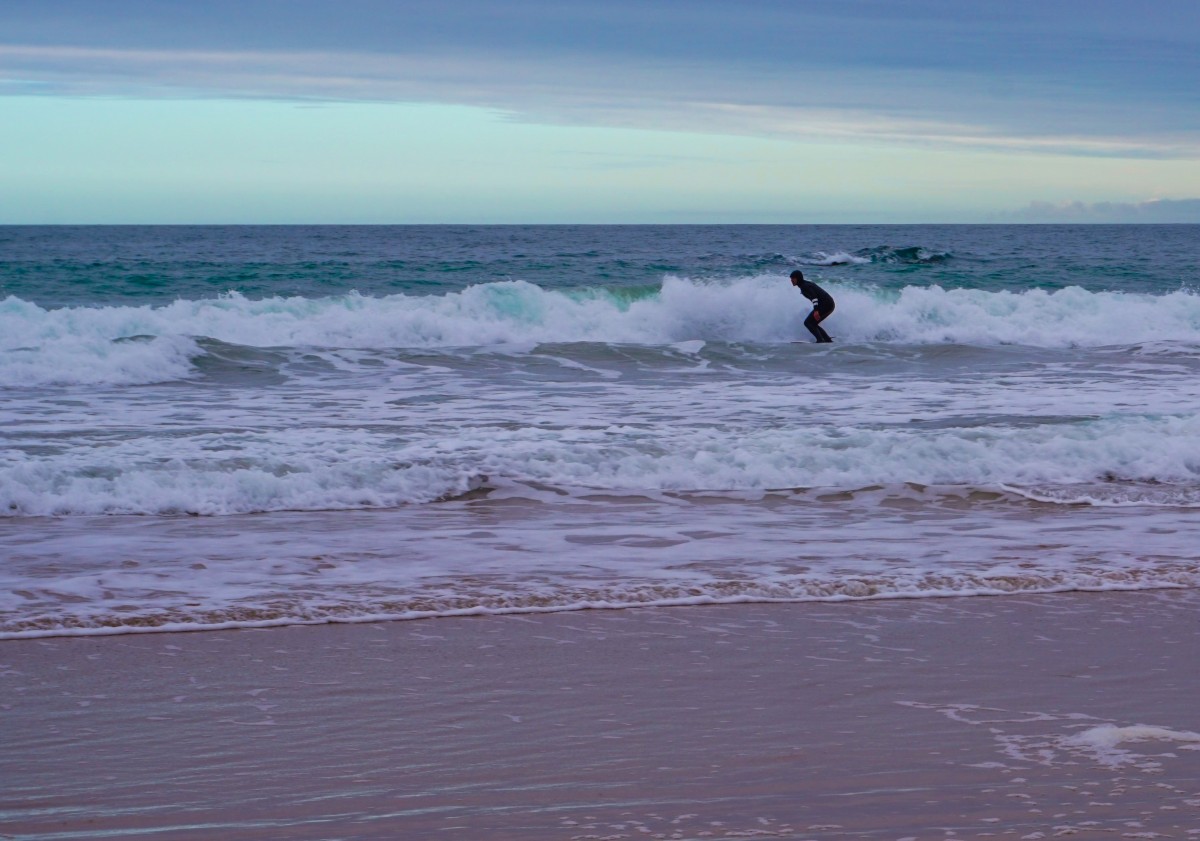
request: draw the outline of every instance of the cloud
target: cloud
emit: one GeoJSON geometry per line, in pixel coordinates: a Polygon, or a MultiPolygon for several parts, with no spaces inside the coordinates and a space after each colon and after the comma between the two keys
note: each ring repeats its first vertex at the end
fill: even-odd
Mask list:
{"type": "Polygon", "coordinates": [[[869,142],[947,148],[1138,158],[1200,158],[1200,131],[1163,133],[1146,130],[1142,121],[1122,122],[1123,131],[1114,131],[1112,119],[1097,117],[1104,130],[1029,118],[1035,109],[1028,102],[1015,117],[1000,109],[984,114],[971,101],[977,97],[927,71],[810,71],[798,93],[787,77],[760,77],[745,67],[715,68],[703,61],[660,63],[614,61],[602,55],[581,54],[562,67],[541,56],[503,56],[452,51],[377,53],[130,49],[0,45],[0,94],[158,98],[203,97],[460,104],[500,111],[513,120],[546,124],[606,126],[821,141],[869,142]]]}
{"type": "Polygon", "coordinates": [[[1200,158],[1200,33],[1191,17],[1192,0],[1154,3],[1133,17],[1118,0],[1013,0],[991,4],[965,4],[952,0],[806,0],[804,4],[771,0],[613,0],[567,3],[556,0],[339,0],[208,0],[204,3],[163,3],[146,0],[58,0],[50,12],[43,0],[5,0],[0,12],[0,94],[159,97],[203,96],[443,103],[482,106],[531,122],[641,128],[1126,157],[1200,158]]]}
{"type": "Polygon", "coordinates": [[[1157,199],[1134,203],[1107,202],[1091,203],[1072,201],[1058,203],[1034,202],[1012,215],[1014,221],[1046,223],[1200,223],[1200,198],[1194,199],[1157,199]]]}

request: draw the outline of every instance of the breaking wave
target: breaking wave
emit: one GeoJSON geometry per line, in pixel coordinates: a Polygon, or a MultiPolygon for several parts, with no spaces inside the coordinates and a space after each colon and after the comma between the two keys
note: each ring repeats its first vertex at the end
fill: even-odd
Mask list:
{"type": "MultiPolygon", "coordinates": [[[[668,277],[659,288],[636,291],[595,288],[551,291],[520,281],[489,283],[438,296],[395,295],[375,297],[352,294],[327,298],[277,297],[252,300],[234,292],[215,299],[176,301],[167,305],[45,308],[12,296],[0,303],[0,387],[155,383],[187,378],[195,373],[195,360],[206,352],[197,338],[254,348],[324,348],[425,349],[588,342],[664,345],[685,341],[776,343],[808,338],[801,325],[806,303],[779,277],[756,277],[718,283],[668,277]]],[[[996,292],[917,285],[889,291],[829,283],[839,307],[828,328],[841,343],[1011,345],[1050,348],[1200,341],[1200,296],[1183,290],[1164,295],[1093,292],[1074,287],[1054,291],[996,292]]]]}

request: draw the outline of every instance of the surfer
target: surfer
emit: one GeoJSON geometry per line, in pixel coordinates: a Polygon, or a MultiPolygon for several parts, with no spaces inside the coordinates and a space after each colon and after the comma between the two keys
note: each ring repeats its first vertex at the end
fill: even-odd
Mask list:
{"type": "Polygon", "coordinates": [[[790,278],[792,285],[798,288],[813,303],[813,309],[804,322],[804,325],[814,336],[817,343],[828,343],[833,341],[820,324],[832,314],[835,308],[835,302],[831,295],[823,289],[810,281],[805,280],[801,271],[797,270],[791,273],[790,278]]]}

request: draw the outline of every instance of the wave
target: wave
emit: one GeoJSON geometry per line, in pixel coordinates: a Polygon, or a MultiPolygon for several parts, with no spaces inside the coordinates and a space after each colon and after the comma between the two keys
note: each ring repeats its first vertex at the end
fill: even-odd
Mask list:
{"type": "Polygon", "coordinates": [[[871,258],[841,251],[831,252],[817,251],[805,256],[798,261],[804,265],[823,266],[833,266],[863,264],[867,264],[872,262],[871,258]]]}
{"type": "Polygon", "coordinates": [[[346,594],[308,590],[299,593],[225,599],[210,595],[198,604],[196,592],[209,592],[210,587],[189,589],[184,599],[164,598],[138,609],[113,610],[107,600],[77,596],[69,603],[0,618],[0,640],[10,639],[261,628],[293,625],[354,623],[488,615],[524,615],[588,610],[733,604],[869,601],[873,600],[1200,588],[1200,570],[1186,562],[1143,563],[1106,568],[1050,569],[947,574],[894,572],[857,575],[808,574],[710,581],[634,581],[608,584],[573,582],[490,585],[476,579],[466,593],[455,586],[435,589],[417,588],[413,594],[376,594],[360,583],[346,594]]]}
{"type": "MultiPolygon", "coordinates": [[[[950,252],[931,250],[918,246],[893,247],[889,245],[858,249],[852,253],[840,250],[830,252],[824,251],[812,251],[793,260],[804,265],[819,266],[834,266],[876,264],[910,266],[935,265],[947,262],[954,257],[950,252]]],[[[786,267],[789,261],[783,261],[779,266],[786,267]]]]}
{"type": "Polygon", "coordinates": [[[205,352],[193,337],[177,335],[152,336],[136,335],[108,338],[101,335],[64,335],[44,338],[34,345],[0,348],[0,387],[92,385],[141,385],[174,381],[188,378],[194,371],[193,361],[205,352]]]}
{"type": "MultiPolygon", "coordinates": [[[[207,339],[248,348],[436,349],[583,342],[667,345],[683,341],[778,343],[808,338],[802,325],[807,303],[779,277],[754,277],[719,283],[668,277],[658,289],[612,290],[601,288],[547,290],[519,280],[490,283],[443,295],[336,296],[248,299],[234,292],[214,299],[176,301],[164,306],[109,306],[48,309],[12,296],[0,303],[0,387],[77,384],[130,384],[163,382],[196,376],[196,360],[209,352],[197,340],[207,339]]],[[[994,292],[911,285],[896,292],[828,282],[839,306],[828,327],[841,343],[1016,345],[1044,348],[1081,347],[1200,341],[1200,295],[1184,290],[1156,296],[1068,288],[1054,291],[994,292]]]]}
{"type": "Polygon", "coordinates": [[[930,265],[943,263],[949,261],[953,256],[950,252],[932,251],[919,246],[895,247],[882,246],[873,248],[862,249],[855,253],[857,258],[865,262],[908,265],[930,265]]]}
{"type": "Polygon", "coordinates": [[[235,431],[105,440],[87,446],[39,445],[27,454],[14,447],[0,452],[0,517],[108,514],[217,515],[296,510],[369,509],[428,503],[501,488],[520,496],[540,487],[567,499],[590,493],[762,494],[781,489],[840,489],[911,484],[1000,490],[1008,498],[1041,505],[1200,507],[1200,417],[1126,417],[1061,425],[922,428],[819,428],[770,429],[731,435],[720,429],[623,427],[550,429],[535,426],[504,429],[483,425],[432,429],[402,437],[387,429],[304,428],[271,432],[235,431]]]}

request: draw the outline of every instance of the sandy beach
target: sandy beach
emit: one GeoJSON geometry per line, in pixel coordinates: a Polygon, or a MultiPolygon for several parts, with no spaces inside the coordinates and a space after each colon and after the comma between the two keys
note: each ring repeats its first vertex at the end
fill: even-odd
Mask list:
{"type": "Polygon", "coordinates": [[[216,632],[18,640],[0,643],[4,751],[0,755],[0,837],[11,839],[129,838],[182,839],[703,839],[1200,838],[1200,592],[1182,591],[641,609],[216,632]]]}

